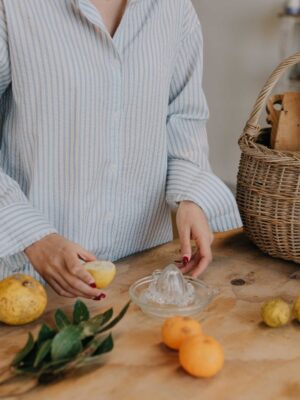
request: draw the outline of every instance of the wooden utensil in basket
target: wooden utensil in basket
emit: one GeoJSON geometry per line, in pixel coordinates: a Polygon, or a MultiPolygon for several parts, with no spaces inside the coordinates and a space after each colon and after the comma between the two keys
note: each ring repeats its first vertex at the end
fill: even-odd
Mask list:
{"type": "Polygon", "coordinates": [[[300,263],[300,152],[283,151],[269,148],[271,128],[261,129],[258,122],[266,104],[267,100],[279,79],[288,68],[300,62],[300,52],[284,61],[277,67],[268,80],[259,95],[249,119],[239,140],[239,144],[242,151],[239,168],[237,186],[237,200],[245,231],[251,240],[263,251],[273,256],[300,263]]]}
{"type": "Polygon", "coordinates": [[[271,137],[271,148],[279,150],[296,151],[300,151],[300,93],[289,92],[291,93],[287,93],[271,96],[267,103],[267,122],[271,124],[272,128],[271,137]]]}

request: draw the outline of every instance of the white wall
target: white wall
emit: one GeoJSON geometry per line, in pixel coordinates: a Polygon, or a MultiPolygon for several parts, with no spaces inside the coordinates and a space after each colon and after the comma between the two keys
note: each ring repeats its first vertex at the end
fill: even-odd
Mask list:
{"type": "Polygon", "coordinates": [[[217,175],[231,185],[235,185],[240,152],[237,143],[238,138],[242,131],[255,100],[267,77],[279,61],[279,19],[277,15],[283,4],[283,0],[192,0],[200,18],[204,35],[205,68],[204,73],[204,87],[210,108],[211,115],[208,125],[208,132],[210,147],[210,157],[213,168],[217,175]]]}

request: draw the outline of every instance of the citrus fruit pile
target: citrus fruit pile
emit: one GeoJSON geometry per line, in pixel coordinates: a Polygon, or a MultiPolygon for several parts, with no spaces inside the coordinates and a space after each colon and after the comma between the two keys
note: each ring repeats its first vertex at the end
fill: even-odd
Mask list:
{"type": "Polygon", "coordinates": [[[203,334],[200,323],[192,318],[179,316],[175,316],[167,319],[162,326],[161,332],[163,343],[168,347],[174,350],[179,350],[179,362],[183,369],[191,375],[196,377],[207,378],[211,377],[218,373],[222,368],[224,364],[224,352],[222,347],[218,341],[212,337],[203,334]]]}
{"type": "Polygon", "coordinates": [[[287,324],[293,316],[300,322],[300,295],[296,298],[293,307],[291,311],[290,305],[283,300],[279,298],[270,299],[263,304],[261,310],[261,316],[266,325],[270,327],[275,328],[280,327],[287,324]]]}

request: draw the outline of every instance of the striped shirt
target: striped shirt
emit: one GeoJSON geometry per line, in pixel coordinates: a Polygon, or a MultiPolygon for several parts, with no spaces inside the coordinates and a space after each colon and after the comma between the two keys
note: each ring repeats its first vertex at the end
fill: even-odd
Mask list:
{"type": "Polygon", "coordinates": [[[202,73],[202,37],[200,24],[190,0],[129,0],[121,22],[114,36],[110,36],[98,11],[89,0],[0,0],[0,145],[0,269],[2,277],[18,271],[35,274],[24,252],[26,247],[48,234],[56,232],[81,245],[101,259],[115,260],[128,255],[172,240],[170,209],[183,200],[191,200],[203,208],[213,231],[223,231],[242,225],[234,198],[229,189],[213,173],[209,165],[206,126],[208,107],[201,87],[202,73]]]}

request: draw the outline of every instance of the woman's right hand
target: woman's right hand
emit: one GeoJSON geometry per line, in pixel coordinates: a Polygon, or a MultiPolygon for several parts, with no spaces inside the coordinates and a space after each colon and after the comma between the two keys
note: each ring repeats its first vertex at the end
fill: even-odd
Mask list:
{"type": "Polygon", "coordinates": [[[79,245],[57,234],[50,234],[37,241],[25,249],[25,253],[36,270],[59,295],[67,297],[83,297],[96,300],[100,300],[105,296],[96,286],[94,279],[83,266],[80,260],[87,262],[96,260],[94,255],[90,253],[79,245]]]}

